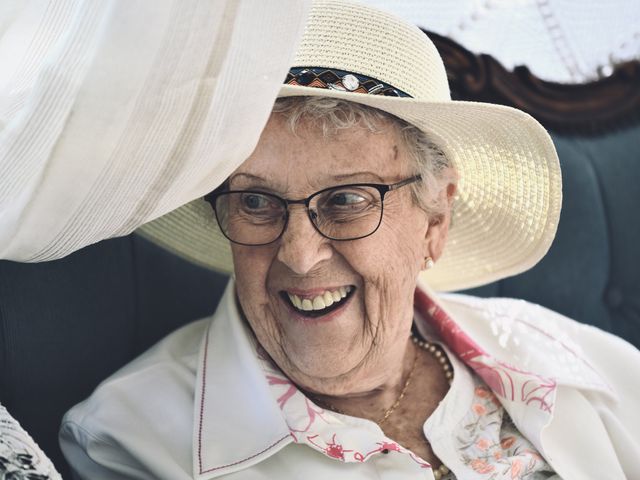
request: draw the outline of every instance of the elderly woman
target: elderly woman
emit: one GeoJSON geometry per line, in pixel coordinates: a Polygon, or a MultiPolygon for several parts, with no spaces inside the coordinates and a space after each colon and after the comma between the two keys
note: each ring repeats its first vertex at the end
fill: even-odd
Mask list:
{"type": "Polygon", "coordinates": [[[450,101],[444,68],[432,44],[421,31],[385,14],[358,5],[334,1],[315,5],[295,62],[255,151],[217,190],[148,226],[145,234],[161,244],[210,267],[234,272],[216,315],[181,328],[100,385],[93,395],[66,415],[61,432],[62,448],[79,479],[200,479],[453,478],[464,479],[533,478],[602,479],[640,478],[638,420],[632,414],[639,396],[633,373],[640,355],[627,343],[526,302],[439,294],[430,289],[448,290],[483,284],[527,269],[544,255],[555,233],[561,200],[558,162],[549,137],[533,119],[510,108],[450,101]]]}

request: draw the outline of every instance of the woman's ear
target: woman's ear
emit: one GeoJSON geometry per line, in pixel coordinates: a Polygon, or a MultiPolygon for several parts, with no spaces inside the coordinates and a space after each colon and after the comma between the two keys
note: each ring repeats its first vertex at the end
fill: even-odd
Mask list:
{"type": "Polygon", "coordinates": [[[444,213],[434,216],[429,219],[429,225],[425,237],[425,258],[430,257],[435,263],[441,257],[447,240],[449,228],[451,222],[452,208],[454,198],[456,190],[456,184],[449,184],[445,190],[443,190],[442,195],[446,195],[446,203],[447,207],[444,213]]]}

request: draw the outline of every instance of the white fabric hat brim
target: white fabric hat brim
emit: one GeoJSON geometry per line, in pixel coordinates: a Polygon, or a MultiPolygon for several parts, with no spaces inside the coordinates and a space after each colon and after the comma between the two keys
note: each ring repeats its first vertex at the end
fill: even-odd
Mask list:
{"type": "MultiPolygon", "coordinates": [[[[436,290],[447,291],[475,287],[523,272],[537,263],[549,249],[556,232],[562,200],[560,167],[552,140],[536,120],[521,111],[508,107],[483,103],[454,101],[429,102],[406,98],[379,96],[307,87],[284,85],[279,97],[302,96],[317,96],[339,98],[374,107],[399,117],[427,132],[456,168],[459,178],[452,222],[444,254],[433,269],[423,273],[423,279],[436,290]]],[[[139,232],[166,248],[196,263],[223,272],[233,272],[229,243],[218,229],[211,207],[202,200],[196,200],[142,227],[139,232]]]]}

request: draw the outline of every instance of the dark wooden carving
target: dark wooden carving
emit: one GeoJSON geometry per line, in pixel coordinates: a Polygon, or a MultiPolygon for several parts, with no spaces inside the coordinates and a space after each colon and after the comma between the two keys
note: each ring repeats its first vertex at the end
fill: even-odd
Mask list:
{"type": "Polygon", "coordinates": [[[476,55],[450,39],[431,32],[424,31],[434,42],[443,59],[448,75],[453,99],[470,100],[502,104],[518,108],[530,114],[550,130],[560,133],[579,135],[589,135],[600,134],[629,125],[640,123],[640,61],[632,61],[617,65],[610,76],[586,84],[563,84],[544,81],[538,78],[523,66],[517,67],[512,71],[507,71],[495,58],[485,54],[476,55]]]}

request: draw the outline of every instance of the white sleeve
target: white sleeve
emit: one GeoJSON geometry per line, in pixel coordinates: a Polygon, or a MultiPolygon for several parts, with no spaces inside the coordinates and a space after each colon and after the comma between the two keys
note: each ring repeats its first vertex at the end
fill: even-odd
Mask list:
{"type": "Polygon", "coordinates": [[[640,402],[640,351],[634,346],[625,340],[600,328],[579,322],[552,311],[545,309],[549,317],[558,324],[558,329],[579,346],[589,365],[595,369],[617,395],[617,401],[606,403],[610,410],[608,414],[610,418],[615,416],[635,438],[635,443],[640,446],[640,417],[637,413],[637,409],[640,402]]]}
{"type": "MultiPolygon", "coordinates": [[[[602,441],[607,435],[611,445],[602,444],[601,451],[605,448],[612,449],[626,478],[640,478],[640,417],[637,412],[640,401],[640,351],[624,339],[596,327],[576,321],[540,306],[533,307],[544,310],[546,321],[552,324],[556,332],[561,332],[577,346],[588,367],[594,369],[615,394],[615,400],[596,391],[582,390],[579,394],[591,405],[603,426],[602,441]]],[[[577,405],[573,405],[569,408],[577,409],[577,405]]],[[[611,478],[617,478],[611,471],[611,478]]]]}
{"type": "Polygon", "coordinates": [[[585,394],[595,407],[605,427],[621,466],[627,478],[640,478],[640,417],[637,412],[640,404],[640,351],[623,339],[595,327],[575,322],[573,326],[577,342],[581,345],[592,364],[617,394],[617,402],[610,402],[600,399],[596,393],[585,394]]]}
{"type": "Polygon", "coordinates": [[[541,306],[514,299],[486,299],[454,294],[443,295],[447,309],[453,313],[462,330],[496,358],[523,369],[558,381],[554,420],[544,428],[542,441],[546,446],[547,453],[563,459],[565,467],[572,468],[578,458],[582,469],[589,465],[615,468],[617,472],[609,470],[606,478],[640,478],[640,417],[637,413],[640,402],[640,351],[623,339],[596,327],[581,323],[541,306]]]}
{"type": "Polygon", "coordinates": [[[123,449],[117,447],[85,430],[78,424],[67,421],[62,424],[59,434],[59,443],[65,457],[71,467],[73,478],[77,480],[116,480],[120,479],[157,480],[157,478],[150,473],[123,449]]]}

